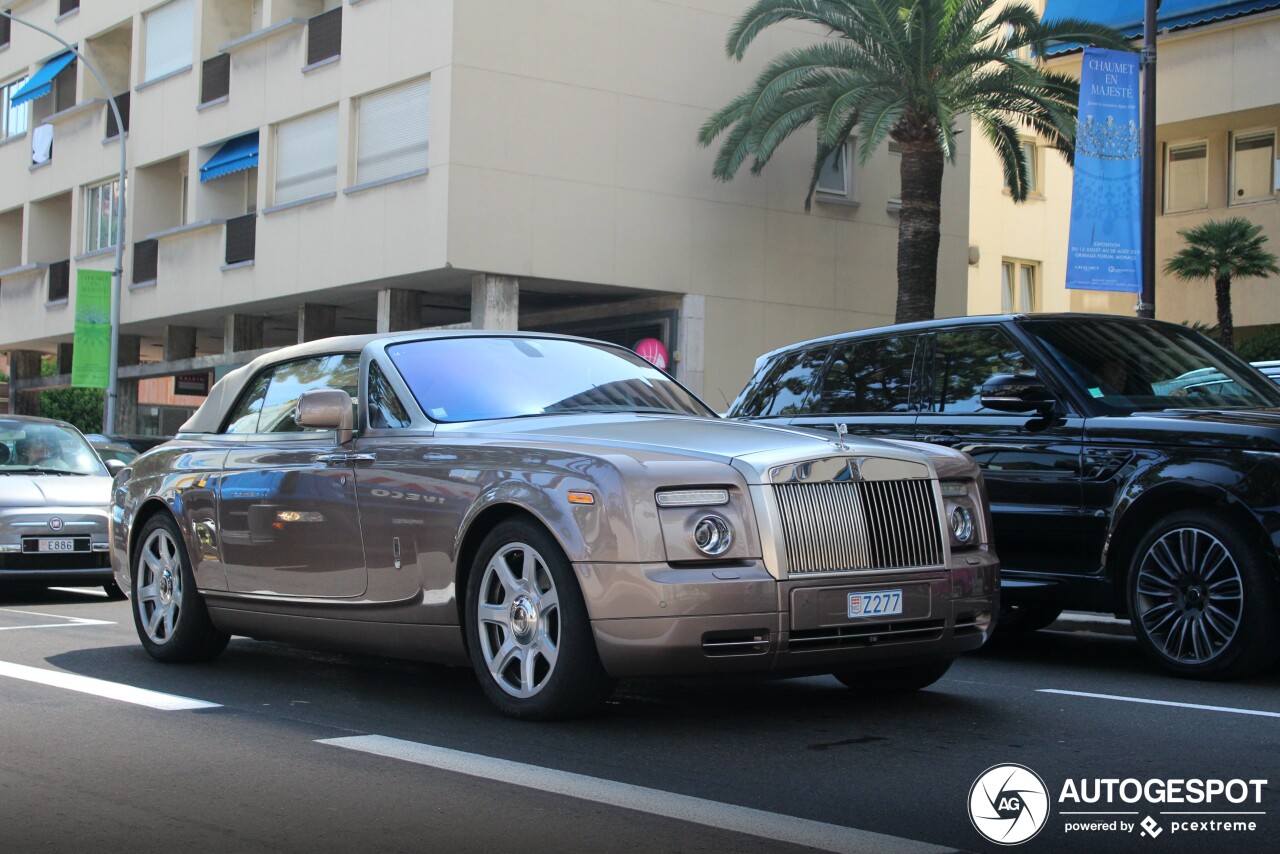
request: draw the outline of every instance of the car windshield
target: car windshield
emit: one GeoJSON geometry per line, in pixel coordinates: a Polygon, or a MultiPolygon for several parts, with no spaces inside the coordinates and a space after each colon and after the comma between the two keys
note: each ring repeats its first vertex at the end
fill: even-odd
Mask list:
{"type": "Polygon", "coordinates": [[[1280,407],[1280,389],[1253,368],[1205,336],[1190,329],[1166,324],[1136,323],[1098,318],[1085,323],[1052,319],[1026,321],[1026,326],[1049,350],[1066,372],[1106,411],[1120,415],[1142,410],[1179,409],[1239,409],[1280,407]]]}
{"type": "Polygon", "coordinates": [[[462,337],[425,340],[390,345],[386,351],[427,416],[440,423],[584,412],[625,412],[712,416],[711,410],[664,373],[632,353],[616,346],[567,340],[526,337],[462,337]]]}
{"type": "Polygon", "coordinates": [[[71,476],[106,475],[106,470],[94,451],[81,435],[73,429],[56,424],[14,420],[0,418],[0,476],[18,474],[37,474],[71,476]]]}

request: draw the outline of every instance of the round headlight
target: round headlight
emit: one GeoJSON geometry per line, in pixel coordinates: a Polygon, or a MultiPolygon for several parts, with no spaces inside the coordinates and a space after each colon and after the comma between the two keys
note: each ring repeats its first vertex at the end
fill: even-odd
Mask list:
{"type": "Polygon", "coordinates": [[[704,554],[714,557],[722,555],[731,548],[733,537],[732,530],[728,522],[718,515],[709,515],[700,519],[695,525],[693,536],[695,546],[704,554]]]}
{"type": "Polygon", "coordinates": [[[953,535],[959,544],[967,544],[971,541],[974,531],[974,521],[972,513],[968,507],[961,505],[957,505],[952,508],[950,515],[950,522],[953,535]]]}

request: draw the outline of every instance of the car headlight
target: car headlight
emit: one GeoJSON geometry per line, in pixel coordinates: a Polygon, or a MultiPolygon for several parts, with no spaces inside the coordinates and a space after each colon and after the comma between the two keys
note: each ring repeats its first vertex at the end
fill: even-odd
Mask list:
{"type": "Polygon", "coordinates": [[[693,541],[696,548],[704,554],[710,557],[719,557],[729,550],[733,543],[733,531],[731,526],[722,516],[712,514],[703,517],[694,525],[693,541]]]}
{"type": "Polygon", "coordinates": [[[952,507],[949,516],[952,534],[956,541],[963,545],[967,545],[971,542],[974,531],[974,521],[972,511],[966,506],[958,504],[952,507]]]}
{"type": "Polygon", "coordinates": [[[944,506],[944,510],[947,520],[952,548],[964,548],[978,544],[981,538],[978,519],[980,513],[977,494],[973,481],[949,480],[940,483],[944,506]]]}
{"type": "Polygon", "coordinates": [[[661,507],[716,506],[729,503],[729,492],[725,489],[691,489],[687,490],[670,490],[660,491],[655,494],[656,503],[661,507]]]}
{"type": "Polygon", "coordinates": [[[742,488],[713,482],[709,484],[672,485],[655,490],[654,499],[667,561],[677,565],[694,565],[708,561],[734,561],[759,559],[761,551],[749,497],[742,488]]]}

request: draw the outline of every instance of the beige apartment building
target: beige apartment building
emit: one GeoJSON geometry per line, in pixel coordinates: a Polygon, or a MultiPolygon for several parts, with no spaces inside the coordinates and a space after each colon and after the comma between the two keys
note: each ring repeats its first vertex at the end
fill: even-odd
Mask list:
{"type": "MultiPolygon", "coordinates": [[[[77,270],[112,269],[120,225],[112,213],[121,135],[108,115],[107,96],[125,101],[128,172],[120,376],[123,429],[137,429],[138,380],[229,369],[270,348],[329,335],[440,326],[565,331],[633,345],[642,338],[659,338],[670,352],[672,372],[719,409],[739,391],[759,353],[798,339],[892,322],[896,289],[896,156],[884,148],[861,170],[848,147],[807,214],[803,204],[816,141],[811,133],[793,138],[761,175],[718,184],[710,175],[714,153],[695,144],[699,124],[745,87],[769,58],[824,34],[801,26],[771,28],[740,65],[724,58],[723,39],[748,0],[43,0],[0,0],[0,7],[59,34],[101,69],[110,92],[50,38],[16,24],[0,31],[0,349],[11,353],[13,407],[30,409],[36,390],[67,382],[66,375],[34,380],[36,352],[70,360],[77,270]],[[22,88],[52,75],[48,91],[35,97],[22,88]]],[[[968,226],[968,151],[946,175],[938,314],[964,314],[968,226]]]]}
{"type": "MultiPolygon", "coordinates": [[[[1156,302],[1159,319],[1217,324],[1212,283],[1187,284],[1162,273],[1165,262],[1185,244],[1177,233],[1212,219],[1241,216],[1264,226],[1274,252],[1280,252],[1280,210],[1276,163],[1276,136],[1280,115],[1280,2],[1164,3],[1158,21],[1157,151],[1156,302]]],[[[1023,144],[1035,169],[1036,190],[1027,202],[1015,206],[1003,188],[1000,166],[991,147],[981,140],[973,148],[970,203],[971,243],[968,314],[1010,311],[1078,311],[1134,314],[1138,295],[1065,289],[1066,260],[1073,173],[1059,155],[1029,133],[1023,144]]],[[[1274,279],[1236,281],[1231,292],[1238,340],[1267,325],[1280,323],[1280,287],[1274,279]]],[[[1143,2],[1090,3],[1037,0],[1046,17],[1077,10],[1130,33],[1139,32],[1143,2]]],[[[1078,76],[1082,57],[1079,51],[1049,58],[1054,67],[1078,76]]]]}

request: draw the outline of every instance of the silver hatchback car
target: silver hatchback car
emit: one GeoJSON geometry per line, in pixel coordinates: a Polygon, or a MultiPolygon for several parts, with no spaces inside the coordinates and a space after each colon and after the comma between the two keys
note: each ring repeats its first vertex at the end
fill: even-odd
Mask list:
{"type": "Polygon", "coordinates": [[[45,585],[102,585],[110,597],[122,597],[113,579],[109,559],[107,508],[110,502],[112,473],[76,428],[68,423],[35,417],[0,415],[0,582],[21,582],[45,585]]]}

